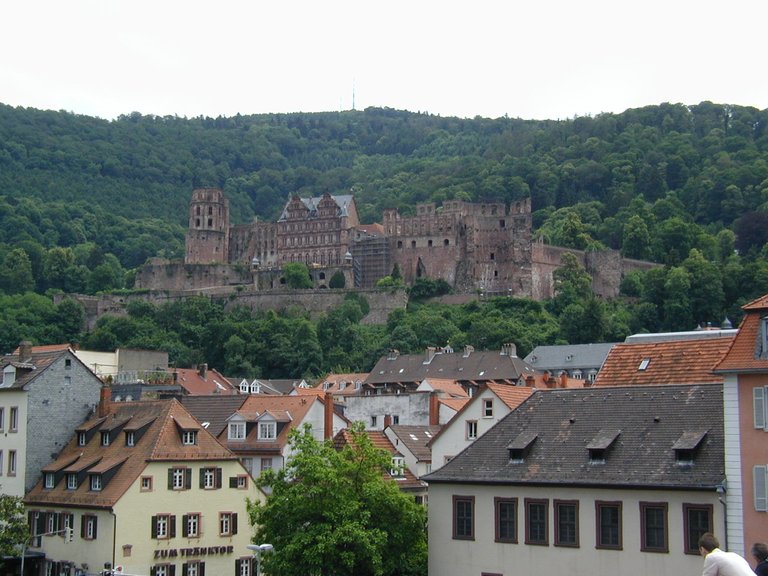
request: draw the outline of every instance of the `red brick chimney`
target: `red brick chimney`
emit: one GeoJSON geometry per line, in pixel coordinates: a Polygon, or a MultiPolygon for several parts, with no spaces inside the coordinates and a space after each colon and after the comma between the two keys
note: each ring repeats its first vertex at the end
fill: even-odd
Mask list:
{"type": "Polygon", "coordinates": [[[525,384],[526,386],[531,388],[535,388],[535,378],[533,375],[529,375],[525,377],[525,384]]]}
{"type": "Polygon", "coordinates": [[[32,358],[32,343],[26,340],[19,343],[19,363],[25,363],[30,362],[32,358]]]}
{"type": "Polygon", "coordinates": [[[391,415],[387,414],[385,415],[384,416],[384,430],[392,425],[392,419],[391,415]]]}
{"type": "Polygon", "coordinates": [[[324,430],[323,435],[324,439],[331,439],[333,436],[333,425],[334,405],[332,393],[326,392],[324,396],[324,430]]]}
{"type": "Polygon", "coordinates": [[[97,409],[97,417],[100,418],[107,416],[111,410],[111,389],[108,385],[103,385],[100,390],[100,398],[99,403],[97,409]]]}
{"type": "Polygon", "coordinates": [[[429,404],[429,425],[439,425],[439,400],[437,392],[433,391],[430,393],[429,404]]]}
{"type": "Polygon", "coordinates": [[[568,376],[568,374],[565,370],[561,372],[560,377],[560,387],[563,388],[567,388],[568,376]]]}

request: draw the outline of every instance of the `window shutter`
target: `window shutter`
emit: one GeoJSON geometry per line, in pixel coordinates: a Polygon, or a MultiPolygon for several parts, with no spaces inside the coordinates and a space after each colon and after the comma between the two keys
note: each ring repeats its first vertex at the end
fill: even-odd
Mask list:
{"type": "Polygon", "coordinates": [[[156,540],[157,536],[157,516],[152,516],[151,519],[151,538],[156,540]]]}
{"type": "Polygon", "coordinates": [[[175,515],[171,515],[170,517],[169,515],[169,522],[170,526],[169,529],[170,537],[175,539],[176,535],[176,517],[175,515]]]}
{"type": "Polygon", "coordinates": [[[187,515],[183,515],[182,518],[182,536],[187,538],[188,534],[188,520],[189,516],[187,515]]]}
{"type": "Polygon", "coordinates": [[[85,538],[86,536],[86,520],[87,520],[86,516],[82,516],[81,519],[81,538],[85,538]]]}
{"type": "Polygon", "coordinates": [[[186,563],[185,562],[182,566],[182,576],[188,576],[188,564],[186,563]]]}
{"type": "Polygon", "coordinates": [[[753,389],[754,426],[756,428],[765,429],[766,425],[765,393],[765,388],[761,386],[753,389]]]}
{"type": "Polygon", "coordinates": [[[241,567],[242,561],[241,559],[237,559],[235,563],[235,576],[240,576],[241,572],[241,567]]]}
{"type": "Polygon", "coordinates": [[[175,576],[175,568],[176,568],[175,564],[170,564],[168,567],[168,576],[175,576]]]}
{"type": "Polygon", "coordinates": [[[768,467],[764,465],[758,465],[753,467],[754,493],[754,505],[756,511],[768,511],[768,497],[766,481],[766,475],[768,467]]]}
{"type": "Polygon", "coordinates": [[[205,487],[205,470],[206,469],[202,468],[199,471],[199,488],[202,489],[205,487]]]}
{"type": "Polygon", "coordinates": [[[205,576],[205,563],[200,561],[198,571],[199,576],[205,576]]]}
{"type": "Polygon", "coordinates": [[[237,513],[232,513],[231,518],[231,534],[235,536],[238,532],[237,527],[237,513]]]}
{"type": "Polygon", "coordinates": [[[222,488],[222,469],[220,468],[216,468],[215,471],[215,487],[218,489],[222,488]]]}
{"type": "Polygon", "coordinates": [[[168,471],[168,489],[171,490],[173,489],[173,468],[169,468],[168,471]]]}
{"type": "Polygon", "coordinates": [[[95,540],[97,537],[97,520],[98,520],[96,516],[94,516],[92,517],[93,525],[93,539],[95,540]]]}
{"type": "Polygon", "coordinates": [[[192,485],[192,470],[193,469],[189,468],[185,470],[185,488],[187,489],[191,489],[192,485]]]}
{"type": "Polygon", "coordinates": [[[157,568],[154,566],[152,566],[150,570],[150,576],[156,576],[157,568]]]}
{"type": "Polygon", "coordinates": [[[238,477],[230,477],[229,480],[229,487],[232,488],[237,488],[238,477]]]}

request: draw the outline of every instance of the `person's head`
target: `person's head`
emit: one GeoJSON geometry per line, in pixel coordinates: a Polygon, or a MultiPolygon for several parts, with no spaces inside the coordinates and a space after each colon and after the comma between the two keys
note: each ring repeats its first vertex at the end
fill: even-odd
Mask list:
{"type": "Polygon", "coordinates": [[[719,542],[717,538],[714,534],[708,532],[703,534],[698,541],[700,552],[703,550],[707,553],[712,552],[714,549],[719,548],[719,542]]]}
{"type": "Polygon", "coordinates": [[[755,558],[758,562],[762,562],[768,560],[768,544],[763,543],[755,543],[752,547],[751,553],[755,558]]]}

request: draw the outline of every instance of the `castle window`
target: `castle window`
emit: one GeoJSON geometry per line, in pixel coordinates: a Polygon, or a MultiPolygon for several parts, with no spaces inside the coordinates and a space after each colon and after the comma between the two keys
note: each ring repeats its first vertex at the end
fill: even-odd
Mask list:
{"type": "Polygon", "coordinates": [[[450,242],[449,239],[444,239],[443,244],[445,246],[449,246],[450,242]]]}
{"type": "Polygon", "coordinates": [[[416,248],[416,242],[417,241],[413,240],[411,242],[411,248],[416,248]]]}
{"type": "Polygon", "coordinates": [[[506,224],[504,219],[502,219],[499,221],[499,225],[502,229],[506,227],[506,224]]]}
{"type": "Polygon", "coordinates": [[[195,222],[195,226],[199,228],[201,225],[201,223],[200,218],[196,218],[195,222]]]}
{"type": "Polygon", "coordinates": [[[213,226],[213,220],[212,218],[208,218],[208,226],[209,228],[213,226]]]}
{"type": "Polygon", "coordinates": [[[196,206],[196,215],[200,216],[199,215],[201,214],[201,210],[200,206],[196,206]]]}
{"type": "Polygon", "coordinates": [[[490,259],[491,261],[495,260],[495,254],[496,253],[492,252],[490,254],[490,259]]]}
{"type": "Polygon", "coordinates": [[[213,214],[213,210],[211,206],[209,206],[208,209],[208,215],[212,215],[213,214]]]}
{"type": "Polygon", "coordinates": [[[401,249],[403,246],[403,245],[402,241],[398,240],[397,244],[397,248],[401,249]]]}
{"type": "Polygon", "coordinates": [[[432,247],[433,246],[433,242],[430,238],[430,240],[428,240],[428,247],[432,247]]]}

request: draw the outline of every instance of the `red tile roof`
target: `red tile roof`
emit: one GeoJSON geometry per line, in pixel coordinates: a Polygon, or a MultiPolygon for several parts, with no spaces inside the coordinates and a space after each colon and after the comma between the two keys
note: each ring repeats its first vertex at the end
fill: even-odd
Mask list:
{"type": "Polygon", "coordinates": [[[534,390],[533,388],[504,385],[489,383],[486,387],[495,393],[509,409],[515,409],[532,394],[534,390]]]}
{"type": "Polygon", "coordinates": [[[193,395],[228,394],[239,394],[239,389],[233,386],[230,381],[214,369],[206,369],[203,376],[200,370],[196,369],[185,369],[179,368],[174,370],[176,374],[177,383],[185,389],[188,394],[193,395]]]}
{"type": "Polygon", "coordinates": [[[694,384],[723,383],[723,377],[713,372],[714,367],[723,357],[735,338],[729,335],[717,338],[661,341],[647,344],[620,343],[614,346],[611,350],[595,381],[595,386],[649,385],[664,384],[694,384]]]}
{"type": "Polygon", "coordinates": [[[742,372],[746,371],[757,372],[768,371],[768,358],[759,355],[758,345],[761,326],[761,318],[768,309],[768,294],[751,302],[742,307],[746,312],[745,316],[730,348],[720,362],[714,367],[718,373],[725,372],[742,372]]]}
{"type": "Polygon", "coordinates": [[[87,477],[73,490],[67,489],[66,477],[60,478],[53,489],[44,489],[42,479],[25,497],[26,504],[52,504],[68,506],[111,507],[117,502],[142,473],[150,461],[186,462],[193,461],[223,461],[236,460],[236,456],[219,443],[215,438],[196,422],[176,399],[157,401],[147,401],[111,404],[112,412],[105,418],[93,419],[97,426],[91,426],[87,423],[77,429],[88,430],[95,427],[106,432],[115,430],[111,427],[113,421],[128,421],[127,428],[133,420],[148,424],[146,431],[137,438],[135,446],[127,447],[123,436],[118,433],[106,447],[102,445],[100,434],[94,434],[83,447],[78,444],[78,434],[74,435],[55,460],[42,469],[47,472],[57,472],[62,471],[100,473],[117,468],[115,475],[98,491],[91,491],[87,477]],[[196,426],[197,437],[195,445],[183,445],[177,422],[182,422],[185,427],[196,426]]]}
{"type": "Polygon", "coordinates": [[[460,398],[468,398],[469,396],[466,392],[456,380],[450,379],[434,378],[430,377],[423,380],[421,384],[427,383],[433,390],[444,392],[453,397],[460,398]]]}

